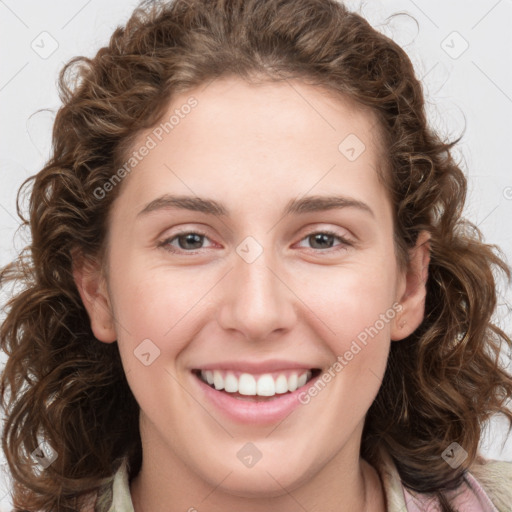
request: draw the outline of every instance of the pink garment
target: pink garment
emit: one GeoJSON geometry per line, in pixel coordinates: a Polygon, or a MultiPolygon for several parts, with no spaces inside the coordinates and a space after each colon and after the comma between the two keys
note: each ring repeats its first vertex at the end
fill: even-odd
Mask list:
{"type": "MultiPolygon", "coordinates": [[[[494,505],[482,487],[474,477],[468,472],[465,476],[462,484],[456,490],[445,492],[445,494],[453,508],[461,512],[500,512],[494,505]]],[[[436,498],[421,494],[413,495],[408,490],[403,487],[404,496],[407,508],[407,512],[438,512],[441,510],[436,498]]]]}

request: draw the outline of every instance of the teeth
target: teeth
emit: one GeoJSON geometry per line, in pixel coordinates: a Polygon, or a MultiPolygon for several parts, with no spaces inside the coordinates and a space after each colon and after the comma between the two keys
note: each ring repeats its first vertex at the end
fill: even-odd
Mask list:
{"type": "Polygon", "coordinates": [[[213,376],[213,382],[215,389],[220,390],[224,388],[224,380],[220,372],[216,371],[214,371],[213,376]]]}
{"type": "Polygon", "coordinates": [[[302,374],[298,379],[298,383],[297,387],[299,388],[305,385],[307,380],[307,376],[306,374],[302,374]]]}
{"type": "Polygon", "coordinates": [[[297,374],[292,374],[288,379],[288,387],[290,391],[295,391],[298,387],[298,378],[297,374]]]}
{"type": "Polygon", "coordinates": [[[275,382],[271,375],[266,374],[260,377],[257,382],[256,389],[256,394],[260,396],[272,396],[276,394],[276,389],[275,382]]]}
{"type": "Polygon", "coordinates": [[[276,380],[275,383],[275,390],[276,394],[280,394],[285,393],[289,391],[289,381],[286,377],[286,376],[281,374],[276,380]]]}
{"type": "Polygon", "coordinates": [[[294,391],[303,386],[311,379],[313,373],[309,370],[288,372],[288,377],[283,372],[275,377],[268,373],[257,376],[247,373],[241,373],[238,378],[233,371],[223,372],[219,370],[202,370],[200,373],[201,379],[217,390],[223,390],[229,393],[238,393],[249,396],[263,396],[270,397],[275,395],[294,391]]]}
{"type": "Polygon", "coordinates": [[[214,383],[213,372],[209,371],[210,372],[206,372],[206,379],[208,384],[211,385],[214,383]]]}
{"type": "MultiPolygon", "coordinates": [[[[256,380],[254,376],[250,374],[245,373],[240,376],[238,380],[238,392],[243,395],[250,395],[252,396],[257,394],[257,384],[256,380]]],[[[237,377],[232,376],[235,378],[237,377]]]]}
{"type": "Polygon", "coordinates": [[[236,378],[233,374],[228,374],[225,379],[224,382],[224,388],[226,392],[237,392],[239,386],[238,381],[236,378]]]}

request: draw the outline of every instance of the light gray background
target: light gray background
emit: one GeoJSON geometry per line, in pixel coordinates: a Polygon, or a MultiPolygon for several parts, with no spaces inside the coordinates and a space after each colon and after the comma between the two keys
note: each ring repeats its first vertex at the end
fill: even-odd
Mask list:
{"type": "MultiPolygon", "coordinates": [[[[466,133],[456,152],[469,179],[469,192],[465,215],[482,230],[488,243],[499,244],[511,264],[512,260],[512,173],[509,152],[512,144],[512,0],[448,1],[434,0],[372,0],[362,4],[360,0],[350,0],[347,5],[363,14],[374,27],[393,38],[406,49],[423,81],[431,124],[451,139],[459,135],[466,123],[466,133]],[[387,16],[400,12],[410,13],[416,21],[407,16],[398,16],[387,22],[387,16]]],[[[52,121],[59,104],[55,85],[58,72],[65,62],[75,55],[93,56],[107,41],[116,26],[126,21],[137,2],[133,0],[53,0],[42,2],[30,1],[0,0],[0,114],[0,265],[7,264],[24,245],[24,238],[12,239],[18,223],[15,204],[16,192],[23,180],[40,170],[49,154],[52,121]]],[[[512,439],[505,437],[505,423],[497,418],[482,438],[482,453],[488,457],[512,461],[512,439]]],[[[510,335],[512,331],[511,292],[503,281],[496,320],[510,335]]],[[[8,482],[0,479],[0,498],[8,492],[8,482]]],[[[0,512],[8,509],[9,499],[7,495],[0,502],[0,512]]]]}

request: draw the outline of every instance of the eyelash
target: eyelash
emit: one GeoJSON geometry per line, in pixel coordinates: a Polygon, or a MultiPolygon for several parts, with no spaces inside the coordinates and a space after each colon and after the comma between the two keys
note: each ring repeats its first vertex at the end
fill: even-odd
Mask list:
{"type": "MultiPolygon", "coordinates": [[[[314,252],[323,253],[336,253],[340,251],[346,251],[348,246],[349,248],[354,244],[347,239],[330,230],[322,230],[318,231],[313,231],[303,237],[300,241],[307,239],[313,235],[322,234],[333,236],[343,244],[337,248],[317,249],[311,248],[314,252]]],[[[177,239],[181,236],[192,234],[196,234],[208,239],[208,236],[202,231],[195,230],[193,231],[185,231],[179,232],[172,236],[158,243],[158,246],[169,252],[178,254],[182,253],[189,254],[197,254],[200,249],[194,251],[190,250],[172,248],[170,244],[173,240],[177,239]]]]}

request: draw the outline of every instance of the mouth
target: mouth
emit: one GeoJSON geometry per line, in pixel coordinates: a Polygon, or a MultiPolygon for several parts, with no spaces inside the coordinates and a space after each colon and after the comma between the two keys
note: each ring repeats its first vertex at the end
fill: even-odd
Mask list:
{"type": "Polygon", "coordinates": [[[312,368],[307,370],[289,370],[260,374],[254,374],[234,371],[216,370],[205,370],[197,369],[191,370],[194,376],[208,386],[218,392],[239,400],[255,402],[271,401],[290,394],[305,386],[322,372],[320,368],[312,368]]]}

